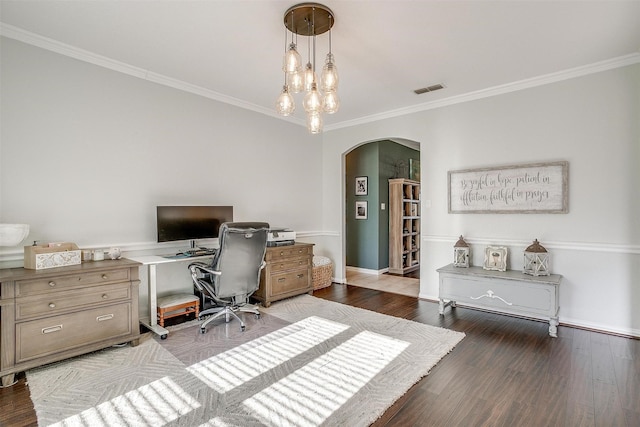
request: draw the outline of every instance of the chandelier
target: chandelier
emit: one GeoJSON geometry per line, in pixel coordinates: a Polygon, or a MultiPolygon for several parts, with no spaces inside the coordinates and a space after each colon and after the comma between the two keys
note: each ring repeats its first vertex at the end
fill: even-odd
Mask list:
{"type": "Polygon", "coordinates": [[[333,12],[327,7],[318,3],[301,3],[289,8],[284,15],[285,35],[285,51],[283,60],[284,84],[281,92],[276,102],[276,108],[279,114],[287,117],[295,111],[295,103],[292,93],[304,93],[302,104],[307,116],[307,127],[310,133],[315,134],[322,132],[323,120],[323,113],[332,114],[339,110],[339,99],[337,94],[338,74],[331,48],[331,29],[334,23],[333,12]],[[316,36],[329,32],[329,51],[322,69],[320,80],[316,77],[316,36]],[[307,37],[307,62],[304,67],[302,57],[298,51],[298,35],[307,37]]]}

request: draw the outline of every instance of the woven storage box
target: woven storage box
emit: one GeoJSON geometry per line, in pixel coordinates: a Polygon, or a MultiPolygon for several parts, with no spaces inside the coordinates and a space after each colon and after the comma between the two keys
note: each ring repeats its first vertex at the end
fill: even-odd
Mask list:
{"type": "Polygon", "coordinates": [[[68,242],[62,243],[53,243],[45,245],[24,246],[24,269],[43,269],[74,265],[81,264],[81,253],[76,244],[68,242]]]}
{"type": "Polygon", "coordinates": [[[332,262],[329,258],[322,256],[313,256],[313,286],[314,290],[321,289],[330,286],[332,282],[331,280],[332,276],[333,266],[332,262]]]}

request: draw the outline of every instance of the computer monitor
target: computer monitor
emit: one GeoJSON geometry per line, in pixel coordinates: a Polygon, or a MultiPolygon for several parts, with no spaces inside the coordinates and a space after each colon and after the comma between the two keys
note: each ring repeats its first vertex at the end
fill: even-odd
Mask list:
{"type": "Polygon", "coordinates": [[[189,240],[191,241],[191,247],[195,247],[195,240],[213,238],[217,238],[220,225],[225,222],[233,222],[233,206],[157,206],[157,242],[163,242],[189,240]]]}

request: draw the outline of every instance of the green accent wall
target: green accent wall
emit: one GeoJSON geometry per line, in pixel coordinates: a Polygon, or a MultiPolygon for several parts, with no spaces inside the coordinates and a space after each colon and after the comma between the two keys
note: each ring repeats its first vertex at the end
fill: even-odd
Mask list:
{"type": "Polygon", "coordinates": [[[346,265],[371,270],[380,270],[388,268],[389,256],[389,235],[388,231],[389,211],[388,202],[389,198],[388,183],[389,178],[409,178],[409,159],[420,159],[420,152],[389,140],[384,140],[365,144],[346,154],[346,265]],[[368,187],[368,195],[355,195],[355,178],[363,176],[367,177],[368,187]],[[356,201],[367,201],[367,219],[355,219],[355,207],[356,201]],[[385,203],[385,209],[381,211],[381,203],[385,203]]]}

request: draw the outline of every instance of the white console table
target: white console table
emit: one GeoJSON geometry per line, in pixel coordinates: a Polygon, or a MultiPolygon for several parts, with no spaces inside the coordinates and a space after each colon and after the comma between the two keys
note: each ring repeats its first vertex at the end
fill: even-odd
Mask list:
{"type": "Polygon", "coordinates": [[[181,256],[168,256],[149,255],[145,256],[140,256],[128,257],[129,260],[135,261],[147,266],[148,270],[148,290],[149,318],[141,318],[139,322],[151,331],[162,337],[162,339],[166,339],[169,331],[157,323],[157,265],[167,263],[182,262],[187,261],[191,262],[213,257],[212,255],[196,256],[191,257],[181,256]]]}
{"type": "Polygon", "coordinates": [[[438,269],[439,277],[439,313],[443,316],[446,307],[461,304],[499,312],[546,320],[549,324],[549,336],[557,337],[558,316],[559,308],[559,289],[562,276],[557,274],[553,274],[546,276],[537,276],[527,275],[519,271],[512,270],[503,272],[488,270],[478,267],[459,268],[451,264],[438,269]]]}

